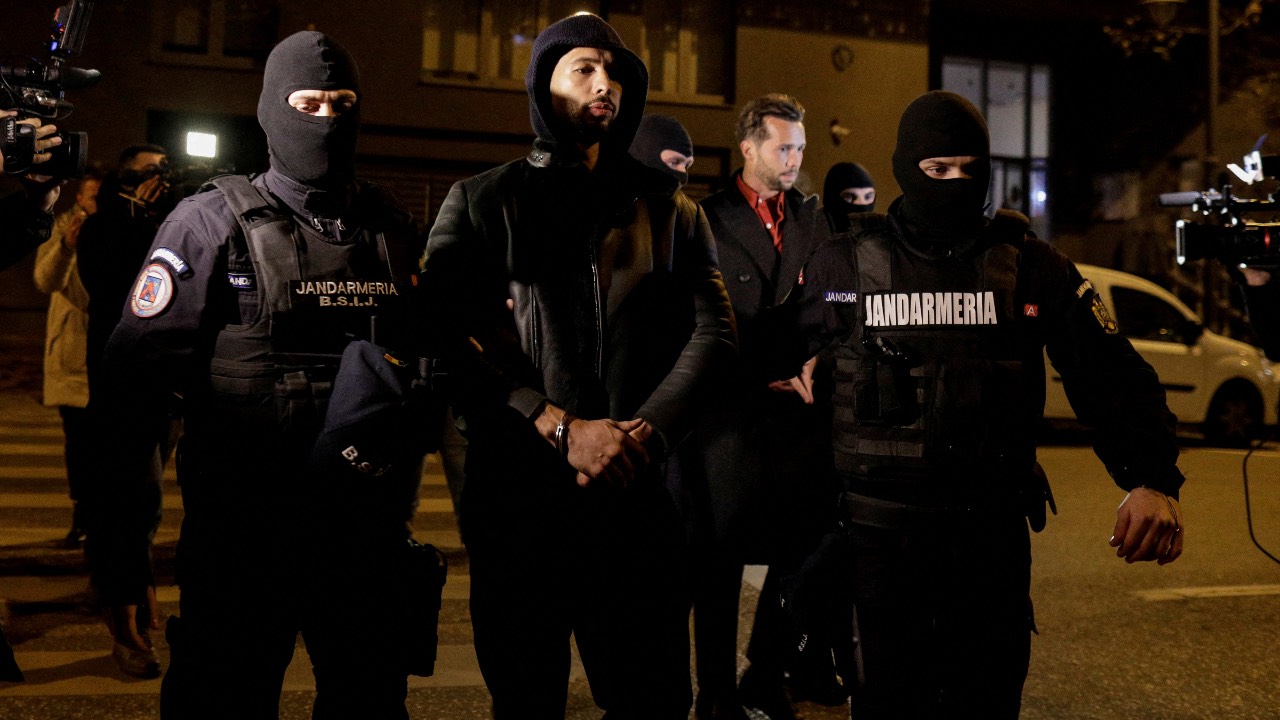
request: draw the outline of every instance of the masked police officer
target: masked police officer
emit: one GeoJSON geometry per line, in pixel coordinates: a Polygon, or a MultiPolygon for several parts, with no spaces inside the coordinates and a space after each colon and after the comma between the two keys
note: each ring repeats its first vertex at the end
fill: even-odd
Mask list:
{"type": "MultiPolygon", "coordinates": [[[[406,546],[419,468],[411,457],[386,472],[351,483],[305,471],[340,355],[353,337],[397,347],[406,324],[400,313],[420,251],[420,240],[405,209],[387,192],[354,178],[354,160],[362,98],[357,64],[343,47],[320,32],[298,32],[279,43],[267,60],[257,115],[270,144],[271,169],[252,181],[236,175],[215,179],[215,187],[183,201],[161,226],[108,348],[108,362],[122,387],[151,389],[129,412],[138,415],[157,392],[178,391],[184,398],[185,431],[177,462],[185,513],[176,559],[181,611],[166,627],[172,659],[161,689],[164,718],[277,718],[282,678],[301,631],[313,664],[317,690],[314,718],[406,718],[407,671],[388,595],[397,593],[396,552],[406,546]]],[[[121,583],[139,582],[138,525],[116,516],[121,557],[113,565],[121,583]]],[[[137,645],[127,608],[118,608],[117,634],[137,645]]],[[[127,482],[128,466],[115,476],[127,482]]]]}
{"type": "Polygon", "coordinates": [[[1066,257],[1027,233],[1026,217],[1002,210],[990,219],[983,214],[991,168],[986,122],[967,99],[937,90],[915,100],[902,116],[892,165],[903,194],[884,214],[853,215],[850,232],[831,238],[809,261],[802,313],[811,351],[835,343],[834,447],[853,558],[851,568],[861,664],[845,673],[854,683],[851,713],[858,718],[1017,717],[1030,654],[1031,611],[1028,517],[1041,529],[1048,490],[1036,461],[1035,435],[1044,404],[1044,349],[1060,372],[1078,418],[1099,428],[1095,449],[1118,485],[1129,493],[1118,510],[1111,543],[1126,561],[1172,562],[1182,550],[1174,422],[1156,375],[1124,339],[1097,294],[1066,257]]]}

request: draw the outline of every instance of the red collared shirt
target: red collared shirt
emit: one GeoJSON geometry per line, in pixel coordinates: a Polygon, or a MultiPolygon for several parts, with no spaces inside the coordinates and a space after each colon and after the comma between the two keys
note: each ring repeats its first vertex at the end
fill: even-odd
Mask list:
{"type": "Polygon", "coordinates": [[[765,229],[769,231],[776,249],[781,254],[782,240],[781,224],[784,219],[785,193],[779,192],[771,198],[764,199],[744,181],[740,173],[736,177],[737,187],[761,221],[765,229]]]}

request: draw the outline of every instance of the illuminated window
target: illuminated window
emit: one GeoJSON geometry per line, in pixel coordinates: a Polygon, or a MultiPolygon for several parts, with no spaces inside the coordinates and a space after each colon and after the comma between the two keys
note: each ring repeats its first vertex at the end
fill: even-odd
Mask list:
{"type": "Polygon", "coordinates": [[[1048,186],[1050,74],[1048,66],[949,57],[944,60],[942,71],[942,88],[967,97],[986,117],[991,140],[992,170],[991,200],[995,207],[1014,209],[1031,217],[1033,230],[1042,237],[1048,236],[1051,190],[1048,186]]]}
{"type": "Polygon", "coordinates": [[[424,78],[435,80],[475,82],[491,85],[522,88],[524,75],[530,59],[533,41],[540,31],[555,21],[582,11],[599,12],[599,0],[430,0],[423,2],[422,67],[424,78]]]}
{"type": "MultiPolygon", "coordinates": [[[[422,69],[425,81],[500,87],[521,88],[536,34],[559,19],[583,12],[601,12],[600,0],[423,0],[422,69]]],[[[717,0],[626,0],[607,3],[607,19],[626,45],[643,60],[650,74],[650,99],[683,102],[723,103],[731,90],[734,17],[731,5],[717,0]]]]}
{"type": "Polygon", "coordinates": [[[732,68],[731,52],[735,23],[730,4],[713,0],[629,0],[610,4],[609,20],[628,46],[639,55],[648,68],[650,77],[650,99],[658,100],[721,103],[731,94],[732,68]]]}
{"type": "Polygon", "coordinates": [[[267,57],[276,39],[278,15],[277,3],[273,0],[153,0],[153,58],[161,62],[232,68],[254,68],[267,57]]]}

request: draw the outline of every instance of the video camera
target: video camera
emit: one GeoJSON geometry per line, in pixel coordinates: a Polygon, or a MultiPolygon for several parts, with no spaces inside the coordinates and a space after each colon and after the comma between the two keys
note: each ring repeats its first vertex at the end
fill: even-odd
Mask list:
{"type": "Polygon", "coordinates": [[[63,65],[69,57],[81,51],[94,4],[93,0],[72,0],[55,11],[51,29],[46,63],[27,56],[7,55],[0,63],[0,110],[18,110],[18,118],[6,117],[0,121],[0,153],[4,161],[4,171],[9,174],[33,172],[58,178],[76,177],[83,173],[87,159],[87,134],[82,132],[58,132],[63,142],[49,150],[53,157],[48,161],[34,166],[36,131],[31,125],[17,123],[22,118],[38,118],[45,122],[60,120],[72,113],[73,105],[64,99],[64,90],[94,86],[100,78],[100,72],[63,65]]]}

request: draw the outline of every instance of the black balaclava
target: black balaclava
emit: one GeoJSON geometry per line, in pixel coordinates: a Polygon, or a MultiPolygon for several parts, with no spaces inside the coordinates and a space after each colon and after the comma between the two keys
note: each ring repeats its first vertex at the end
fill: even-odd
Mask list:
{"type": "Polygon", "coordinates": [[[338,189],[354,181],[354,165],[360,108],[359,71],[353,58],[341,45],[320,32],[304,31],[293,34],[279,43],[267,59],[258,107],[258,120],[267,135],[272,168],[303,185],[324,190],[338,189]],[[287,99],[295,90],[349,90],[358,93],[355,106],[335,117],[317,117],[299,111],[289,105],[287,99]]]}
{"type": "Polygon", "coordinates": [[[893,160],[894,176],[903,192],[900,208],[901,217],[918,237],[930,243],[949,243],[974,238],[985,224],[984,209],[991,172],[987,126],[979,111],[964,97],[948,91],[931,91],[914,100],[904,112],[900,122],[893,160]],[[977,160],[965,169],[971,178],[941,180],[928,177],[917,165],[924,159],[951,156],[977,156],[977,160]]]}
{"type": "Polygon", "coordinates": [[[576,130],[556,116],[551,99],[550,81],[557,62],[569,51],[578,47],[588,47],[611,51],[614,67],[611,74],[623,85],[618,113],[601,145],[601,157],[610,157],[628,151],[642,116],[648,93],[648,73],[642,61],[624,45],[614,29],[597,15],[581,14],[565,18],[549,26],[535,38],[525,79],[526,88],[530,98],[530,113],[532,126],[540,140],[554,144],[577,144],[576,130]]]}
{"type": "Polygon", "coordinates": [[[824,208],[837,225],[843,225],[843,231],[848,229],[847,215],[854,213],[869,213],[874,211],[875,202],[865,205],[858,205],[844,201],[841,197],[841,192],[850,188],[875,188],[874,181],[866,169],[858,163],[842,162],[832,166],[825,177],[822,199],[824,208]]]}
{"type": "Polygon", "coordinates": [[[693,148],[691,139],[687,131],[674,117],[658,114],[652,114],[642,117],[629,151],[631,156],[642,163],[676,178],[682,187],[687,184],[689,177],[687,172],[674,170],[662,160],[661,155],[664,150],[673,150],[687,157],[693,157],[693,148]]]}

